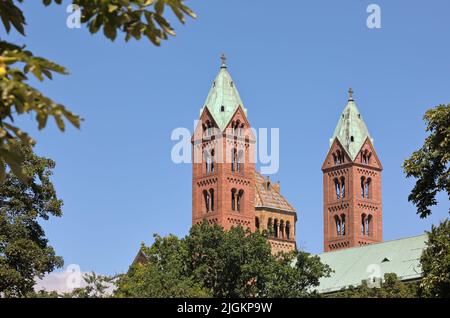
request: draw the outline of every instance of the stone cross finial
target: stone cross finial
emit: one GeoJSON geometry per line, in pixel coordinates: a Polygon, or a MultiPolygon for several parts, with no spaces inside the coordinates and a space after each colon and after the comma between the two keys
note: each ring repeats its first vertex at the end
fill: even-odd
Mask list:
{"type": "Polygon", "coordinates": [[[354,93],[351,87],[348,92],[349,94],[349,99],[347,100],[352,101],[353,101],[353,93],[354,93]]]}
{"type": "Polygon", "coordinates": [[[226,64],[225,63],[227,58],[226,58],[225,54],[222,54],[220,58],[221,60],[221,65],[222,67],[226,67],[226,64]]]}

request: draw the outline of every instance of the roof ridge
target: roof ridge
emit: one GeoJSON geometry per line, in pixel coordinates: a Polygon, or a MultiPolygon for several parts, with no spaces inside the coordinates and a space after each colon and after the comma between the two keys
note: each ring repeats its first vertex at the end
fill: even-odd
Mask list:
{"type": "Polygon", "coordinates": [[[356,249],[369,247],[391,242],[409,239],[427,235],[427,233],[423,233],[423,234],[414,235],[401,238],[394,239],[390,240],[383,241],[381,242],[377,242],[365,245],[356,246],[343,249],[341,249],[334,251],[323,252],[315,255],[320,255],[332,253],[344,252],[344,251],[356,249]]]}

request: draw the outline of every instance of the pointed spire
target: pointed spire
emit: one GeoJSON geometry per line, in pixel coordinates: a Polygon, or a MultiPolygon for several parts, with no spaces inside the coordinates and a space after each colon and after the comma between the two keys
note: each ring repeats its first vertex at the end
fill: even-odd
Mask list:
{"type": "Polygon", "coordinates": [[[244,113],[247,114],[247,110],[245,109],[235,84],[229,73],[225,63],[226,59],[225,55],[222,53],[221,60],[221,67],[214,81],[204,104],[204,106],[200,111],[201,114],[206,106],[219,127],[218,128],[222,131],[224,130],[239,106],[243,108],[244,113]]]}
{"type": "Polygon", "coordinates": [[[330,140],[330,148],[336,138],[337,138],[343,146],[353,161],[354,160],[367,137],[373,142],[373,140],[370,136],[369,132],[353,98],[353,91],[350,87],[349,92],[348,90],[349,95],[347,104],[339,120],[332,137],[330,140]]]}

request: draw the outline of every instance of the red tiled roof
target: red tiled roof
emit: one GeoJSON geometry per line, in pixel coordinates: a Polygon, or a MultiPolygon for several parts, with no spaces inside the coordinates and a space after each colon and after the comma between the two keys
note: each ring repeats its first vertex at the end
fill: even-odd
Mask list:
{"type": "Polygon", "coordinates": [[[255,207],[264,207],[291,212],[295,212],[295,208],[281,195],[278,189],[277,185],[270,184],[269,187],[267,184],[269,180],[265,178],[259,172],[255,172],[255,207]]]}

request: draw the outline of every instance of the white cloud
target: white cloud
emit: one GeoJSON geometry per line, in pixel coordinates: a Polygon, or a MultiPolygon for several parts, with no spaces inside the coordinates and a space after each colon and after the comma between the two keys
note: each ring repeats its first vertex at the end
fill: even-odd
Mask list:
{"type": "Polygon", "coordinates": [[[85,287],[86,283],[83,277],[86,273],[78,272],[80,273],[69,272],[56,272],[50,273],[45,276],[41,279],[36,279],[36,283],[34,287],[35,291],[44,290],[49,292],[54,291],[61,293],[71,292],[75,288],[85,287]],[[80,275],[75,277],[74,275],[80,275]]]}

